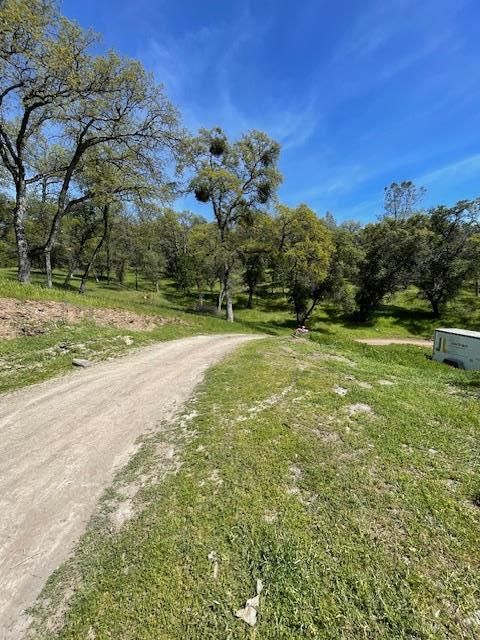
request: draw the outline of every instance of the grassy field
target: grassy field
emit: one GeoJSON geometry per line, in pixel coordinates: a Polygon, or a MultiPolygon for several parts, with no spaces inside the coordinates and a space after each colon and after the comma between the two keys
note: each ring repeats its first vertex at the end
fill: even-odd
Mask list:
{"type": "Polygon", "coordinates": [[[31,637],[73,639],[243,639],[478,638],[480,634],[478,533],[480,524],[480,485],[478,479],[480,424],[478,374],[453,370],[427,360],[422,350],[414,347],[374,348],[319,334],[308,341],[279,336],[247,345],[211,372],[186,411],[166,432],[150,437],[103,498],[102,507],[73,558],[51,579],[37,613],[38,626],[31,637]],[[263,583],[256,627],[251,628],[234,615],[255,593],[257,579],[263,583]],[[133,500],[135,516],[119,528],[112,525],[114,514],[126,500],[133,500]],[[47,629],[46,618],[59,624],[55,632],[47,629]],[[64,593],[71,593],[70,606],[65,605],[64,593]]]}
{"type": "MultiPolygon", "coordinates": [[[[95,361],[122,354],[130,349],[154,342],[203,333],[252,332],[270,335],[289,335],[295,327],[295,322],[285,297],[279,294],[272,295],[265,289],[260,290],[253,309],[246,309],[246,295],[238,294],[236,302],[236,322],[231,324],[211,313],[199,313],[195,308],[195,296],[187,296],[168,281],[163,281],[160,293],[154,292],[148,282],[140,281],[140,290],[135,290],[131,273],[125,286],[112,283],[90,281],[86,295],[80,295],[75,291],[78,284],[74,279],[71,289],[66,290],[61,286],[65,274],[56,272],[52,291],[42,287],[43,277],[41,273],[34,272],[32,285],[22,286],[15,281],[15,269],[1,269],[0,274],[0,297],[45,301],[69,302],[82,307],[120,309],[148,316],[166,318],[168,322],[152,331],[121,330],[92,323],[54,325],[42,334],[0,341],[0,393],[33,383],[70,370],[72,358],[79,357],[95,361]]],[[[434,322],[424,302],[419,300],[414,290],[407,290],[385,304],[371,323],[359,326],[347,318],[337,315],[327,306],[320,307],[309,326],[315,333],[333,339],[372,337],[406,337],[410,336],[430,338],[436,326],[455,325],[475,329],[480,327],[480,306],[476,297],[466,291],[450,306],[444,319],[434,322]]],[[[207,303],[212,308],[214,301],[212,297],[207,303]]]]}
{"type": "Polygon", "coordinates": [[[71,370],[73,357],[95,361],[121,355],[131,349],[156,342],[205,333],[250,332],[255,330],[246,325],[228,323],[223,319],[211,315],[188,312],[188,300],[176,301],[177,292],[170,285],[170,301],[160,294],[114,285],[98,284],[92,281],[88,293],[82,296],[74,291],[66,291],[59,285],[62,279],[58,274],[55,288],[49,290],[42,287],[40,274],[34,274],[33,284],[26,286],[15,282],[14,270],[0,270],[0,311],[2,298],[14,298],[25,300],[68,302],[84,307],[97,309],[110,308],[124,310],[148,316],[165,318],[168,322],[150,331],[138,331],[102,326],[89,321],[76,324],[58,323],[38,335],[24,336],[9,340],[0,340],[0,393],[28,385],[71,370]],[[180,303],[185,303],[182,310],[180,303]]]}
{"type": "MultiPolygon", "coordinates": [[[[175,287],[172,281],[162,280],[160,292],[155,292],[149,283],[139,279],[139,291],[134,289],[133,277],[130,273],[125,285],[89,280],[87,292],[82,296],[77,293],[78,282],[75,278],[71,287],[67,290],[61,287],[65,273],[57,272],[54,277],[54,287],[51,291],[43,287],[44,274],[34,271],[31,286],[22,286],[17,283],[15,269],[0,269],[0,297],[11,297],[26,299],[66,301],[85,306],[122,308],[139,313],[189,319],[192,324],[204,323],[205,330],[219,330],[223,323],[220,318],[205,314],[197,314],[195,295],[186,295],[175,287]]],[[[450,304],[441,320],[434,320],[426,303],[418,297],[415,289],[411,288],[396,295],[385,303],[370,323],[359,325],[336,313],[327,305],[320,306],[310,324],[313,330],[343,337],[351,336],[366,337],[386,336],[399,337],[411,336],[430,337],[435,327],[457,325],[467,328],[480,329],[480,299],[473,294],[473,285],[450,304]]],[[[260,287],[253,309],[246,309],[247,294],[238,293],[236,300],[234,329],[255,330],[272,335],[281,335],[290,332],[295,326],[294,317],[285,297],[278,293],[271,294],[268,287],[260,287]]],[[[213,306],[215,300],[207,295],[207,305],[213,306]]]]}
{"type": "Polygon", "coordinates": [[[51,579],[36,610],[31,638],[153,640],[342,638],[381,638],[436,639],[480,637],[480,594],[478,536],[480,521],[479,445],[480,439],[480,374],[450,369],[427,360],[424,350],[414,347],[371,347],[354,343],[356,337],[430,337],[436,325],[454,325],[479,329],[479,300],[466,291],[450,306],[444,319],[437,323],[411,289],[388,301],[369,325],[358,326],[322,306],[312,323],[309,339],[292,338],[293,320],[283,296],[261,292],[252,311],[246,308],[244,296],[238,295],[235,324],[194,311],[194,301],[163,281],[161,293],[92,282],[85,296],[60,288],[61,273],[52,292],[42,288],[39,273],[28,288],[16,284],[12,270],[0,272],[0,297],[68,302],[89,307],[120,309],[169,320],[152,331],[127,331],[88,322],[57,325],[42,334],[0,341],[0,390],[12,389],[70,370],[73,356],[101,360],[151,342],[200,333],[241,331],[265,334],[265,339],[248,345],[211,371],[182,416],[148,439],[106,493],[75,554],[51,579]],[[234,615],[256,592],[257,579],[263,583],[256,627],[251,628],[234,615]],[[118,513],[129,513],[132,519],[118,519],[118,513]]]}

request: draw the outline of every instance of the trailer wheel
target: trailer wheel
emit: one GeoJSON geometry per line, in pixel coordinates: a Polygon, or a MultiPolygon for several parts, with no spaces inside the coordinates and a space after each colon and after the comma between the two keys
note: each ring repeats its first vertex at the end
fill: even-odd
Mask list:
{"type": "Polygon", "coordinates": [[[446,359],[444,359],[443,362],[445,364],[452,367],[457,369],[459,368],[459,364],[457,361],[446,359]]]}

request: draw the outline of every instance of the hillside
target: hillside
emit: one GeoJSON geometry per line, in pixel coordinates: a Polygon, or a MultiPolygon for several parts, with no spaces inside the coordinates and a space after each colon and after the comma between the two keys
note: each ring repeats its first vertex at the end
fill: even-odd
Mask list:
{"type": "Polygon", "coordinates": [[[285,336],[253,342],[214,368],[180,417],[168,428],[145,438],[140,450],[114,480],[75,555],[51,580],[36,613],[35,638],[242,638],[352,638],[375,637],[474,638],[480,629],[478,570],[479,487],[476,472],[480,441],[479,374],[456,371],[428,361],[419,347],[370,347],[333,336],[316,334],[309,341],[285,336]],[[247,599],[254,597],[258,579],[262,583],[254,633],[239,617],[247,599]],[[111,523],[126,500],[130,505],[129,517],[119,528],[111,523]]]}
{"type": "MultiPolygon", "coordinates": [[[[71,560],[53,576],[36,608],[31,638],[135,637],[250,638],[248,626],[234,615],[255,592],[256,579],[262,582],[256,629],[259,638],[361,638],[359,630],[367,626],[376,637],[473,637],[480,622],[475,605],[478,593],[475,533],[480,523],[475,465],[478,458],[480,381],[478,373],[455,371],[427,360],[425,348],[402,346],[373,347],[354,343],[360,337],[429,337],[436,323],[411,289],[382,308],[373,322],[361,327],[323,307],[306,339],[292,338],[293,323],[283,296],[259,295],[254,309],[245,309],[239,296],[236,324],[193,311],[194,302],[164,282],[164,294],[92,283],[84,297],[61,288],[46,290],[37,285],[19,287],[7,271],[0,283],[3,327],[9,325],[11,334],[0,341],[3,389],[13,389],[72,369],[72,358],[109,359],[136,347],[188,335],[237,331],[262,333],[266,339],[249,345],[216,367],[175,422],[145,438],[138,453],[119,471],[71,560]],[[111,525],[127,497],[129,517],[111,525]],[[168,472],[172,450],[175,473],[168,472]]],[[[448,311],[450,323],[476,325],[470,310],[477,300],[465,292],[448,311]]]]}
{"type": "MultiPolygon", "coordinates": [[[[199,314],[194,296],[184,295],[172,282],[163,281],[161,293],[154,292],[148,284],[142,281],[140,290],[135,290],[132,281],[123,286],[91,281],[84,296],[60,286],[64,275],[58,272],[55,289],[47,290],[41,284],[42,274],[34,275],[33,285],[18,285],[13,268],[0,270],[0,337],[0,356],[2,364],[0,371],[0,391],[5,391],[36,382],[69,370],[73,358],[85,358],[93,361],[106,359],[152,342],[205,333],[240,332],[274,335],[289,335],[296,326],[285,297],[279,291],[273,294],[266,289],[259,289],[253,310],[246,308],[246,297],[241,291],[237,297],[236,323],[231,324],[212,312],[215,297],[207,298],[205,312],[199,314]]],[[[435,327],[445,325],[476,329],[480,328],[480,310],[476,298],[471,291],[465,291],[449,306],[442,320],[434,320],[425,304],[418,298],[415,290],[409,289],[384,304],[371,322],[359,324],[338,313],[329,304],[319,309],[309,325],[314,332],[340,338],[416,337],[430,339],[435,327]]]]}

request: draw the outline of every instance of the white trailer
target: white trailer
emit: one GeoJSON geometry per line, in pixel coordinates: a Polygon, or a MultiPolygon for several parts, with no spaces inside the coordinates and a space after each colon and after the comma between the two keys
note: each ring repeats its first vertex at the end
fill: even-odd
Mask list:
{"type": "Polygon", "coordinates": [[[449,365],[458,368],[468,370],[480,370],[480,331],[474,331],[452,328],[435,329],[432,359],[449,365]]]}

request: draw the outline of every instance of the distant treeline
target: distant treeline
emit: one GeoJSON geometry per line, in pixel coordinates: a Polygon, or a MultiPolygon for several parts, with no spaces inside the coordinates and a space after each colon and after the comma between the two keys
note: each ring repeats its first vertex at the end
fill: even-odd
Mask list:
{"type": "Polygon", "coordinates": [[[123,58],[115,52],[94,53],[97,36],[62,16],[53,0],[4,0],[0,7],[0,179],[5,191],[0,201],[0,265],[17,265],[19,282],[29,282],[32,265],[43,269],[47,286],[52,286],[52,268],[64,268],[68,287],[74,274],[81,273],[80,293],[86,289],[89,275],[123,282],[128,269],[159,287],[160,278],[171,277],[184,291],[196,290],[200,307],[207,291],[218,295],[217,308],[233,320],[233,292],[240,287],[247,289],[249,306],[262,283],[286,292],[299,324],[306,322],[319,302],[328,301],[340,311],[356,314],[359,320],[368,320],[386,296],[414,283],[437,317],[467,280],[479,277],[479,200],[458,202],[454,207],[439,206],[428,211],[420,209],[424,190],[407,181],[386,187],[384,211],[377,222],[364,227],[354,222],[337,225],[331,213],[320,219],[306,204],[291,208],[278,202],[277,190],[282,180],[278,167],[281,146],[261,131],[250,131],[232,142],[220,128],[202,129],[194,136],[182,127],[180,114],[139,62],[123,58]],[[192,193],[205,207],[211,222],[187,212],[174,212],[170,207],[176,197],[192,193]]]}

